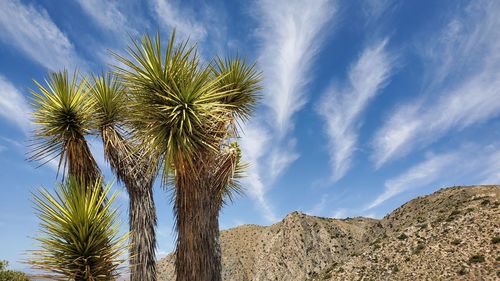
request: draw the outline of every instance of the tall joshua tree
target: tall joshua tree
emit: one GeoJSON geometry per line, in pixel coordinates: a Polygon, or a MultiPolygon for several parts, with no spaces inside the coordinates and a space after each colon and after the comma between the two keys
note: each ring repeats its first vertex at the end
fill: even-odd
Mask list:
{"type": "Polygon", "coordinates": [[[248,117],[255,102],[259,78],[253,66],[247,66],[241,59],[229,60],[225,63],[212,65],[201,65],[195,47],[188,47],[187,42],[175,45],[173,34],[164,52],[161,47],[159,35],[154,40],[145,35],[139,43],[134,41],[129,50],[132,59],[117,55],[117,58],[127,67],[117,67],[116,72],[124,81],[131,94],[130,124],[133,136],[160,165],[164,183],[172,182],[174,186],[174,209],[178,234],[176,250],[176,275],[178,281],[209,280],[220,280],[220,255],[218,243],[218,216],[225,188],[230,186],[238,159],[230,145],[232,141],[237,135],[236,118],[248,117]],[[242,65],[238,69],[247,70],[237,74],[234,69],[227,71],[227,66],[242,65]],[[240,88],[245,80],[251,85],[246,91],[240,88]],[[232,81],[231,75],[242,77],[232,81]]]}
{"type": "Polygon", "coordinates": [[[104,146],[104,155],[119,180],[124,183],[129,195],[129,225],[131,239],[129,249],[131,269],[130,276],[130,281],[153,281],[157,279],[155,250],[156,246],[156,237],[155,230],[157,221],[156,212],[153,196],[153,188],[154,174],[147,169],[148,162],[144,150],[134,147],[132,143],[124,137],[122,128],[127,116],[127,106],[128,99],[125,87],[109,74],[105,76],[93,76],[93,83],[91,91],[95,107],[95,121],[104,146]]]}
{"type": "Polygon", "coordinates": [[[32,91],[35,110],[33,117],[36,127],[31,159],[36,160],[51,161],[58,158],[58,167],[63,170],[63,178],[67,167],[67,174],[83,181],[83,185],[92,184],[100,177],[100,171],[97,164],[92,155],[85,138],[92,127],[93,103],[89,96],[89,91],[86,80],[80,77],[76,71],[70,79],[67,70],[50,74],[45,86],[35,81],[39,91],[32,91]]]}

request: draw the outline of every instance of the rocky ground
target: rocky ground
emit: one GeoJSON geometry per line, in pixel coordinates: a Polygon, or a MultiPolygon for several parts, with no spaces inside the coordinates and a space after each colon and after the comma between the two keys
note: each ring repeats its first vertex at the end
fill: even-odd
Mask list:
{"type": "MultiPolygon", "coordinates": [[[[339,220],[335,219],[316,217],[294,212],[285,217],[282,221],[270,226],[244,225],[221,232],[221,243],[223,255],[223,280],[243,281],[248,280],[454,280],[498,280],[500,276],[500,186],[477,186],[475,187],[456,187],[443,189],[433,194],[410,201],[380,220],[361,218],[339,220]]],[[[173,254],[159,261],[159,280],[174,280],[173,254]]]]}

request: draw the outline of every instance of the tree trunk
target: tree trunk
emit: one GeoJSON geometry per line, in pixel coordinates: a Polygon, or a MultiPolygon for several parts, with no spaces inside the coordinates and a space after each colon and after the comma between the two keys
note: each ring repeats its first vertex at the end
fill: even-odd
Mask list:
{"type": "Polygon", "coordinates": [[[152,189],[152,181],[142,186],[133,188],[133,190],[129,189],[130,204],[129,209],[129,221],[131,237],[131,241],[129,249],[131,268],[130,281],[157,281],[156,262],[156,255],[155,251],[156,245],[156,239],[155,230],[157,222],[155,206],[152,189]]]}
{"type": "Polygon", "coordinates": [[[76,178],[81,181],[85,185],[94,185],[97,179],[101,177],[100,171],[96,162],[92,155],[92,154],[84,137],[80,136],[65,142],[65,153],[66,158],[64,162],[60,168],[66,168],[67,165],[68,176],[72,176],[76,178]]]}
{"type": "Polygon", "coordinates": [[[220,248],[218,245],[218,221],[219,209],[216,203],[216,195],[202,178],[194,179],[194,175],[178,175],[176,182],[175,208],[176,218],[176,225],[178,233],[176,249],[176,259],[175,264],[177,281],[221,281],[221,271],[220,248]]]}
{"type": "Polygon", "coordinates": [[[129,142],[113,127],[103,127],[101,133],[104,145],[105,155],[112,168],[119,180],[123,182],[129,195],[129,226],[131,238],[129,247],[130,263],[131,266],[130,281],[157,281],[156,260],[156,231],[157,219],[153,195],[154,172],[149,171],[147,166],[149,163],[141,151],[134,151],[129,142]]]}

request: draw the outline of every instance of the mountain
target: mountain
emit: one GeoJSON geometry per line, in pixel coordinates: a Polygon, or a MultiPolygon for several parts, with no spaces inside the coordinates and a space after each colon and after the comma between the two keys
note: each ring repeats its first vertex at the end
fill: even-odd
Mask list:
{"type": "MultiPolygon", "coordinates": [[[[224,280],[238,281],[253,280],[306,280],[310,281],[323,280],[497,280],[500,276],[500,186],[468,186],[442,189],[428,196],[420,197],[410,201],[380,220],[365,218],[334,219],[311,216],[296,212],[289,214],[281,221],[270,226],[244,225],[221,232],[221,242],[224,280]]],[[[174,280],[174,254],[170,255],[159,261],[159,280],[174,280]]]]}

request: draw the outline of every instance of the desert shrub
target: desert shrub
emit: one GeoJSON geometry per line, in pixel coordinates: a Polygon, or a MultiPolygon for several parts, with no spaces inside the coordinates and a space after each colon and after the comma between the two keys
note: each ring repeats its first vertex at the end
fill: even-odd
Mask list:
{"type": "Polygon", "coordinates": [[[462,241],[459,239],[455,239],[450,243],[453,245],[459,245],[462,241]]]}
{"type": "Polygon", "coordinates": [[[463,267],[461,267],[461,269],[456,273],[461,276],[468,274],[467,273],[467,269],[463,267]]]}
{"type": "Polygon", "coordinates": [[[0,281],[30,281],[29,277],[24,273],[19,271],[9,270],[7,270],[8,265],[8,261],[0,260],[0,281]]]}
{"type": "Polygon", "coordinates": [[[493,237],[491,240],[491,243],[494,244],[500,243],[500,237],[499,236],[495,236],[497,237],[493,237]]]}
{"type": "Polygon", "coordinates": [[[419,243],[415,249],[414,252],[414,254],[420,254],[423,250],[425,247],[425,245],[420,243],[419,243]]]}
{"type": "Polygon", "coordinates": [[[485,261],[485,259],[483,255],[474,255],[469,258],[469,263],[481,263],[485,261]]]}
{"type": "Polygon", "coordinates": [[[450,222],[456,219],[460,213],[461,212],[457,210],[453,210],[450,214],[446,220],[446,222],[450,222]]]}
{"type": "Polygon", "coordinates": [[[397,239],[402,240],[406,240],[408,237],[405,233],[401,233],[397,238],[397,239]]]}

